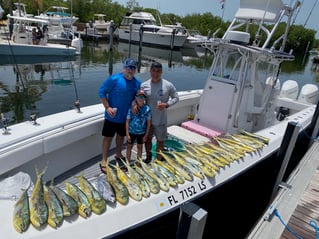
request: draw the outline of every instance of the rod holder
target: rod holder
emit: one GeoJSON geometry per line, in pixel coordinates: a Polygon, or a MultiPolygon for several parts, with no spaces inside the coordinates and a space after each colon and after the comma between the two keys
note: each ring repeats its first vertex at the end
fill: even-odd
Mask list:
{"type": "Polygon", "coordinates": [[[80,107],[80,101],[78,100],[77,99],[74,103],[75,108],[76,108],[78,113],[82,113],[80,107]]]}
{"type": "Polygon", "coordinates": [[[34,125],[39,125],[36,120],[37,120],[37,114],[31,114],[30,116],[30,120],[33,124],[34,125]]]}
{"type": "Polygon", "coordinates": [[[1,119],[3,126],[3,133],[1,134],[5,135],[9,135],[10,133],[8,128],[9,122],[9,120],[5,117],[3,113],[1,113],[1,119]]]}

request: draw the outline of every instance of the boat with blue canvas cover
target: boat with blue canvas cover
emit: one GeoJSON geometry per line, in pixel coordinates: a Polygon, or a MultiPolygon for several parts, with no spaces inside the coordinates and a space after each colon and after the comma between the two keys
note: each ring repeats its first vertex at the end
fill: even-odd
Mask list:
{"type": "Polygon", "coordinates": [[[46,11],[40,14],[41,15],[33,16],[36,18],[46,20],[52,22],[56,21],[57,22],[61,23],[69,27],[73,25],[79,18],[74,16],[73,17],[71,13],[67,13],[68,8],[60,6],[52,6],[46,11]],[[52,9],[52,11],[48,11],[51,9],[52,9]]]}
{"type": "MultiPolygon", "coordinates": [[[[279,39],[272,39],[280,22],[285,21],[288,27],[298,5],[287,5],[277,0],[256,1],[252,0],[241,0],[239,9],[229,27],[221,39],[215,39],[210,48],[214,57],[204,89],[179,92],[180,102],[168,108],[168,130],[170,137],[183,145],[177,149],[169,144],[167,151],[163,152],[164,161],[152,160],[153,172],[173,178],[167,188],[163,182],[160,191],[138,201],[126,196],[127,201],[106,202],[107,206],[106,211],[98,215],[94,213],[85,219],[77,214],[64,219],[61,225],[54,229],[46,223],[38,229],[31,225],[21,234],[13,228],[13,214],[15,202],[12,198],[0,201],[1,219],[0,234],[7,238],[62,238],[66,237],[89,238],[110,238],[124,235],[128,230],[139,227],[168,213],[178,209],[187,203],[204,196],[240,176],[278,152],[288,123],[293,122],[300,127],[300,132],[310,127],[318,99],[318,87],[309,83],[300,89],[296,81],[280,82],[280,67],[282,62],[295,60],[293,55],[284,51],[289,26],[279,39]],[[249,27],[256,23],[258,34],[249,33],[249,27]],[[174,173],[172,177],[165,169],[159,170],[162,166],[174,173]],[[262,35],[266,38],[250,39],[257,35],[262,35]]],[[[100,104],[74,109],[14,125],[3,125],[3,135],[0,139],[0,175],[3,180],[20,172],[26,172],[32,182],[36,182],[35,164],[40,170],[48,166],[42,178],[45,183],[54,178],[55,185],[65,191],[65,182],[79,183],[74,175],[84,175],[90,182],[95,183],[98,177],[104,177],[108,182],[113,180],[100,173],[98,164],[101,159],[100,153],[102,140],[101,131],[104,119],[104,107],[100,104]]],[[[148,178],[145,169],[135,162],[135,170],[140,172],[144,179],[148,178]]],[[[160,181],[163,177],[151,175],[154,179],[160,181]]],[[[112,154],[109,159],[112,166],[114,162],[112,154]]],[[[119,173],[117,177],[127,177],[119,173]]],[[[110,147],[114,150],[115,143],[110,147]]],[[[6,122],[4,116],[2,122],[6,122]]]]}

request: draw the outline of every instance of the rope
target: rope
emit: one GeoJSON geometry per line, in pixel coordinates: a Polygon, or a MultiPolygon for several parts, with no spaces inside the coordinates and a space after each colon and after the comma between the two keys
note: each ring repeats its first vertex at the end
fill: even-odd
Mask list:
{"type": "Polygon", "coordinates": [[[277,218],[278,216],[278,218],[280,221],[289,232],[294,236],[299,239],[304,239],[295,232],[284,222],[279,213],[277,209],[275,209],[274,213],[277,218]]]}
{"type": "Polygon", "coordinates": [[[314,220],[310,220],[309,225],[315,229],[315,231],[316,239],[319,239],[319,229],[316,221],[314,220]]]}
{"type": "MultiPolygon", "coordinates": [[[[275,209],[274,212],[275,215],[289,232],[294,236],[299,239],[304,239],[300,236],[295,232],[284,222],[279,213],[277,209],[275,209]]],[[[315,231],[316,239],[319,239],[319,228],[316,221],[315,220],[311,220],[310,219],[309,224],[315,231]]]]}

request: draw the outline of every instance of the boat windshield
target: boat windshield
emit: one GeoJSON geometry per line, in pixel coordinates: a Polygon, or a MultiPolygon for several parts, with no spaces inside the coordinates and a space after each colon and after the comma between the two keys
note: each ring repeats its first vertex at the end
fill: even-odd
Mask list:
{"type": "Polygon", "coordinates": [[[127,26],[131,24],[136,25],[142,25],[140,24],[149,25],[156,25],[156,22],[152,20],[146,19],[130,18],[124,18],[121,23],[122,26],[127,26]]]}
{"type": "Polygon", "coordinates": [[[244,59],[242,55],[237,51],[235,51],[231,49],[226,49],[215,56],[217,57],[216,61],[216,64],[212,73],[214,78],[217,80],[223,80],[221,81],[229,80],[236,81],[240,78],[239,74],[241,67],[242,63],[241,63],[244,59]]]}

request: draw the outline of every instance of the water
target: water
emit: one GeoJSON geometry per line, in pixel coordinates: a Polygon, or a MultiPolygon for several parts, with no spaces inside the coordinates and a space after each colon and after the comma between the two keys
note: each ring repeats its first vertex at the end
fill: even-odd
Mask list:
{"type": "MultiPolygon", "coordinates": [[[[99,87],[102,83],[110,74],[122,71],[122,61],[129,56],[139,59],[139,51],[138,46],[124,43],[115,43],[111,52],[109,49],[109,44],[101,42],[97,43],[89,42],[85,42],[82,55],[71,59],[64,58],[62,59],[52,58],[38,59],[33,57],[12,59],[2,58],[0,62],[0,112],[10,119],[11,124],[27,120],[29,120],[30,115],[36,113],[39,117],[67,110],[73,108],[76,100],[80,101],[81,107],[99,103],[99,100],[97,92],[99,87]],[[20,64],[13,64],[15,62],[20,64]]],[[[207,77],[209,68],[213,58],[211,54],[199,49],[194,50],[190,49],[179,51],[172,51],[164,49],[143,47],[140,56],[141,65],[137,72],[136,76],[145,82],[149,77],[149,65],[152,60],[157,60],[163,64],[163,77],[173,82],[178,90],[187,90],[203,88],[207,77]]],[[[300,59],[288,64],[284,64],[280,78],[282,82],[288,79],[292,79],[297,80],[300,85],[314,82],[318,76],[311,73],[311,62],[308,58],[303,66],[300,59]]]]}

